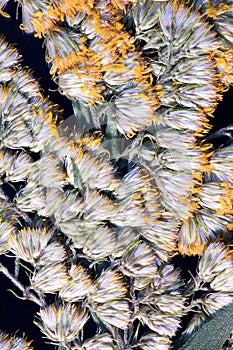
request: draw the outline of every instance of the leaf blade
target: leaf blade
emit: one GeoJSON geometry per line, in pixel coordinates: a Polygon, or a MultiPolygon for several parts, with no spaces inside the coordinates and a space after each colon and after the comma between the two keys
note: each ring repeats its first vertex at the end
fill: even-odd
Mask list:
{"type": "Polygon", "coordinates": [[[233,329],[233,304],[230,304],[222,309],[211,318],[208,322],[204,324],[202,328],[189,339],[183,346],[178,349],[180,350],[197,350],[195,349],[204,350],[219,350],[226,340],[233,329]]]}

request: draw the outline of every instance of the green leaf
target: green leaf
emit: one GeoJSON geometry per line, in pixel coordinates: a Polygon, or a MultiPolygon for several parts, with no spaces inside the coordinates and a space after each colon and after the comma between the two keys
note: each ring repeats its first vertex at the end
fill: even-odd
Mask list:
{"type": "Polygon", "coordinates": [[[179,350],[219,350],[229,336],[233,328],[233,303],[223,308],[213,315],[209,321],[203,325],[201,329],[190,338],[179,350]]]}

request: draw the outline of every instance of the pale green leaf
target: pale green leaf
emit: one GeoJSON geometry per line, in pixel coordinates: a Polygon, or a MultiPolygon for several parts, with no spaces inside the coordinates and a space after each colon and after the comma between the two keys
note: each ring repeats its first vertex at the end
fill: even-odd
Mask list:
{"type": "Polygon", "coordinates": [[[175,349],[184,350],[219,350],[229,336],[233,328],[233,304],[230,304],[222,309],[213,316],[211,318],[208,322],[204,324],[202,328],[196,333],[181,347],[175,349]]]}

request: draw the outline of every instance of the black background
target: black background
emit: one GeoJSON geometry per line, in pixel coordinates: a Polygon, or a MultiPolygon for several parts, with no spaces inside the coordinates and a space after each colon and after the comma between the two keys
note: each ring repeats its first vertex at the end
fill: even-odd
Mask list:
{"type": "MultiPolygon", "coordinates": [[[[22,65],[27,66],[33,69],[35,78],[37,78],[44,90],[44,96],[50,96],[51,100],[59,105],[64,111],[64,118],[73,114],[71,103],[57,92],[57,85],[52,81],[49,73],[49,69],[46,65],[44,58],[46,49],[42,47],[43,40],[36,38],[32,35],[28,35],[19,29],[20,19],[20,10],[18,20],[16,20],[16,4],[11,1],[4,10],[11,15],[10,19],[0,16],[0,33],[4,34],[8,42],[15,44],[23,58],[22,65]]],[[[17,299],[8,289],[18,292],[14,286],[4,275],[0,274],[0,329],[8,333],[13,333],[16,331],[19,336],[25,333],[28,339],[33,339],[33,345],[36,350],[47,350],[54,349],[54,345],[46,345],[42,339],[41,334],[37,326],[33,325],[33,321],[35,314],[40,309],[34,303],[17,299]]],[[[213,125],[213,131],[233,123],[233,119],[232,115],[233,111],[233,93],[231,89],[224,95],[224,100],[219,105],[215,113],[215,119],[212,121],[213,125]]],[[[195,259],[190,258],[185,260],[186,268],[189,264],[190,268],[195,259]]],[[[221,143],[227,141],[224,139],[218,139],[215,143],[216,147],[221,145],[221,143]]],[[[11,268],[9,265],[9,259],[2,257],[1,261],[11,268]]]]}

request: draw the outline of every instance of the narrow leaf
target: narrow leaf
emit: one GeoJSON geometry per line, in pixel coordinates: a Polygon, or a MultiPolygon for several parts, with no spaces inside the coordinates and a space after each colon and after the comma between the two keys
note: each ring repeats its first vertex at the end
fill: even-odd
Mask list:
{"type": "Polygon", "coordinates": [[[233,328],[233,303],[221,309],[219,312],[218,312],[205,324],[204,324],[202,328],[189,339],[179,350],[219,350],[229,336],[233,328]]]}

